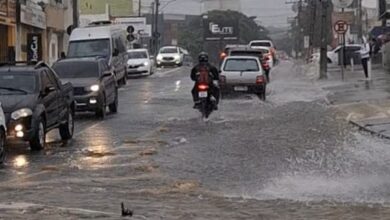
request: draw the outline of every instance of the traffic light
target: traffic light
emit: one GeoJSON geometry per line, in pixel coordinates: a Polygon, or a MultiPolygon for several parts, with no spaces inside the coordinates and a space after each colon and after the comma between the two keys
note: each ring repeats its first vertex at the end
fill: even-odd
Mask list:
{"type": "Polygon", "coordinates": [[[130,42],[132,42],[136,39],[134,33],[135,29],[134,27],[130,25],[130,26],[127,27],[127,33],[128,31],[127,40],[130,42]]]}

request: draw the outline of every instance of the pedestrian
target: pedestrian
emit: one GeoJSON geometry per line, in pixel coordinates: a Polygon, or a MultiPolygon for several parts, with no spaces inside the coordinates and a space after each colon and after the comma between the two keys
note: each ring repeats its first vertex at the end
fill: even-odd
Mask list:
{"type": "Polygon", "coordinates": [[[368,70],[368,64],[370,57],[370,46],[365,37],[363,37],[363,44],[361,45],[360,54],[361,61],[363,68],[366,79],[369,79],[368,70]]]}

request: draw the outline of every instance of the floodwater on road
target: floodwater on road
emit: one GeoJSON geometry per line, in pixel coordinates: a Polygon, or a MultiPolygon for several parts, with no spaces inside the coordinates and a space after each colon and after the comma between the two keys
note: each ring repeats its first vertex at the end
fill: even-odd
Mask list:
{"type": "Polygon", "coordinates": [[[389,142],[361,132],[346,123],[343,115],[334,108],[329,107],[324,100],[327,93],[310,80],[305,80],[300,67],[287,60],[275,68],[269,85],[267,101],[263,102],[253,95],[241,94],[224,97],[218,111],[213,113],[209,122],[202,121],[198,112],[192,109],[191,87],[188,68],[158,70],[154,76],[129,80],[128,85],[120,90],[120,106],[118,115],[109,115],[105,121],[97,121],[90,114],[78,114],[75,139],[66,144],[59,142],[56,132],[51,132],[48,149],[33,154],[22,144],[13,144],[9,150],[9,157],[0,172],[0,219],[120,219],[120,202],[135,213],[131,219],[388,219],[390,215],[389,142]]]}

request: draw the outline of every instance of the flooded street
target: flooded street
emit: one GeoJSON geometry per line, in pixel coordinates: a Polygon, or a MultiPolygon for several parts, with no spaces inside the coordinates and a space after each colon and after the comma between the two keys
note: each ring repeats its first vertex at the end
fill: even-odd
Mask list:
{"type": "Polygon", "coordinates": [[[127,85],[120,89],[119,111],[118,115],[108,115],[106,120],[100,121],[89,114],[77,114],[75,138],[68,143],[61,143],[56,130],[49,135],[49,146],[41,152],[31,152],[25,144],[9,143],[9,153],[4,166],[0,171],[0,219],[51,219],[121,219],[121,202],[135,213],[130,219],[387,219],[390,214],[390,159],[389,142],[359,131],[345,120],[345,115],[325,103],[327,93],[317,84],[305,79],[301,69],[291,61],[284,61],[272,71],[266,102],[253,95],[239,94],[223,97],[218,111],[213,113],[209,121],[202,121],[199,112],[192,109],[191,86],[188,67],[158,70],[153,76],[129,80],[127,85]]]}

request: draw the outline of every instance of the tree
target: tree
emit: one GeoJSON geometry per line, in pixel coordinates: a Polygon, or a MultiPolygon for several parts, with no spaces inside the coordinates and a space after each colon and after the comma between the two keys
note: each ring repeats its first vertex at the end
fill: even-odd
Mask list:
{"type": "Polygon", "coordinates": [[[211,58],[216,61],[221,51],[226,44],[248,44],[251,40],[260,39],[269,39],[269,31],[265,27],[257,25],[253,18],[248,17],[242,13],[236,11],[226,10],[228,11],[215,10],[208,12],[208,16],[210,20],[223,24],[224,23],[233,23],[234,21],[238,21],[239,29],[239,37],[238,41],[210,42],[204,42],[203,37],[203,32],[205,27],[203,27],[202,19],[200,16],[187,21],[184,25],[180,27],[179,40],[179,45],[183,47],[188,49],[193,57],[196,57],[198,53],[204,50],[208,52],[211,58]]]}

